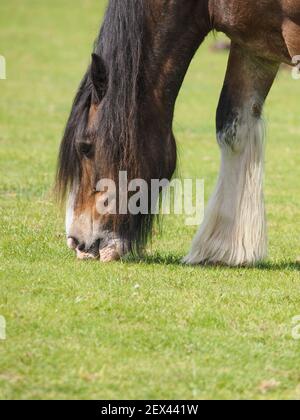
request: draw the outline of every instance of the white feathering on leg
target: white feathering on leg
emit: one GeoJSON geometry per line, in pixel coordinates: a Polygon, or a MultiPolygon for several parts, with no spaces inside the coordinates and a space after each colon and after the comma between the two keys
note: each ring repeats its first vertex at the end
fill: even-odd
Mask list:
{"type": "Polygon", "coordinates": [[[224,140],[225,133],[219,137],[222,153],[221,171],[216,189],[208,205],[204,221],[193,242],[191,251],[184,261],[189,264],[209,263],[214,264],[220,263],[231,266],[252,265],[264,259],[267,254],[267,233],[263,187],[264,179],[264,129],[262,121],[249,117],[249,120],[244,118],[237,128],[237,132],[234,147],[227,146],[224,140]]]}

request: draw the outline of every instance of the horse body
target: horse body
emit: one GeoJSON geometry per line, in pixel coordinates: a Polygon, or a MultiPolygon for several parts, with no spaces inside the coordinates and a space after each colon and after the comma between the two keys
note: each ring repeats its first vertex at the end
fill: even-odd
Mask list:
{"type": "Polygon", "coordinates": [[[246,0],[242,1],[238,0],[211,0],[209,4],[210,9],[210,13],[214,21],[214,26],[216,30],[226,33],[232,41],[251,51],[253,55],[278,62],[284,62],[291,65],[291,57],[298,52],[292,50],[297,49],[299,54],[300,33],[299,24],[299,14],[300,6],[297,0],[246,0]],[[296,43],[296,49],[291,46],[290,42],[296,43]],[[294,24],[296,33],[291,33],[294,24]],[[294,35],[298,32],[298,37],[294,35]]]}
{"type": "Polygon", "coordinates": [[[217,136],[222,158],[219,180],[206,212],[205,220],[195,238],[190,252],[185,261],[190,264],[207,263],[219,263],[233,266],[254,264],[264,259],[267,253],[267,238],[263,186],[264,160],[263,126],[261,117],[264,103],[276,76],[281,62],[290,64],[294,55],[300,54],[300,3],[296,0],[185,0],[183,5],[182,0],[111,0],[100,35],[96,43],[95,54],[75,100],[61,148],[58,181],[63,190],[70,188],[67,223],[68,245],[75,249],[79,258],[95,256],[104,261],[115,260],[134,247],[145,243],[152,224],[152,215],[117,214],[104,216],[97,212],[97,205],[107,198],[95,185],[98,179],[110,178],[118,184],[118,171],[126,171],[129,179],[142,178],[148,183],[153,179],[171,178],[176,166],[176,147],[172,127],[174,108],[178,93],[192,58],[207,34],[213,29],[224,32],[231,38],[232,43],[228,66],[217,112],[217,136]]]}

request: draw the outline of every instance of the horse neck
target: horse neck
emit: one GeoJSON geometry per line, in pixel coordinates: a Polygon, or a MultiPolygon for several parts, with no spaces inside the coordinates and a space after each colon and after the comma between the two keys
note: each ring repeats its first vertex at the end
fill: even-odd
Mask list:
{"type": "Polygon", "coordinates": [[[144,89],[152,94],[152,98],[162,113],[172,122],[175,103],[188,68],[193,57],[211,28],[208,7],[208,1],[196,2],[190,0],[186,0],[185,9],[176,14],[173,10],[173,17],[167,19],[156,27],[151,28],[151,20],[148,24],[148,35],[146,38],[147,52],[143,60],[146,74],[146,82],[148,85],[144,89]]]}

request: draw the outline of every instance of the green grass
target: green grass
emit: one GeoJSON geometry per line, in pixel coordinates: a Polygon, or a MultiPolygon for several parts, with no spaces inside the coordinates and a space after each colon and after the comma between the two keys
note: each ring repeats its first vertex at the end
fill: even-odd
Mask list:
{"type": "MultiPolygon", "coordinates": [[[[7,341],[0,341],[0,398],[64,398],[256,398],[300,398],[300,380],[299,365],[300,343],[291,338],[291,318],[300,313],[299,239],[300,229],[299,218],[300,138],[298,82],[292,80],[289,72],[282,71],[269,98],[265,113],[268,126],[266,192],[269,226],[270,253],[268,262],[256,269],[243,269],[184,267],[179,262],[188,249],[196,229],[184,226],[182,217],[166,217],[163,233],[155,236],[146,261],[102,265],[97,262],[78,262],[65,246],[63,216],[51,198],[58,146],[74,93],[86,67],[105,4],[105,0],[84,0],[75,3],[71,0],[27,1],[11,0],[0,4],[0,54],[6,56],[8,79],[0,82],[0,201],[1,209],[0,232],[0,273],[1,279],[0,314],[7,319],[7,341]]],[[[208,49],[214,39],[210,38],[194,59],[177,104],[175,126],[179,147],[181,176],[205,178],[207,198],[213,189],[219,167],[219,153],[215,138],[215,111],[226,67],[226,53],[213,53],[208,49]]]]}

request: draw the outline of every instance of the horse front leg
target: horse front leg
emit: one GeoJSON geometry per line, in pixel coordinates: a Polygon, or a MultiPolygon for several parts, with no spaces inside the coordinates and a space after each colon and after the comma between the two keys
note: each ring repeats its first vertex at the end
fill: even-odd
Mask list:
{"type": "Polygon", "coordinates": [[[264,259],[267,254],[267,238],[265,208],[263,188],[264,168],[264,129],[261,116],[263,105],[278,71],[279,65],[253,56],[233,43],[231,50],[226,77],[217,112],[217,136],[222,158],[219,179],[214,193],[207,208],[204,221],[194,240],[189,254],[184,261],[189,264],[224,264],[230,266],[252,265],[264,259]]]}

